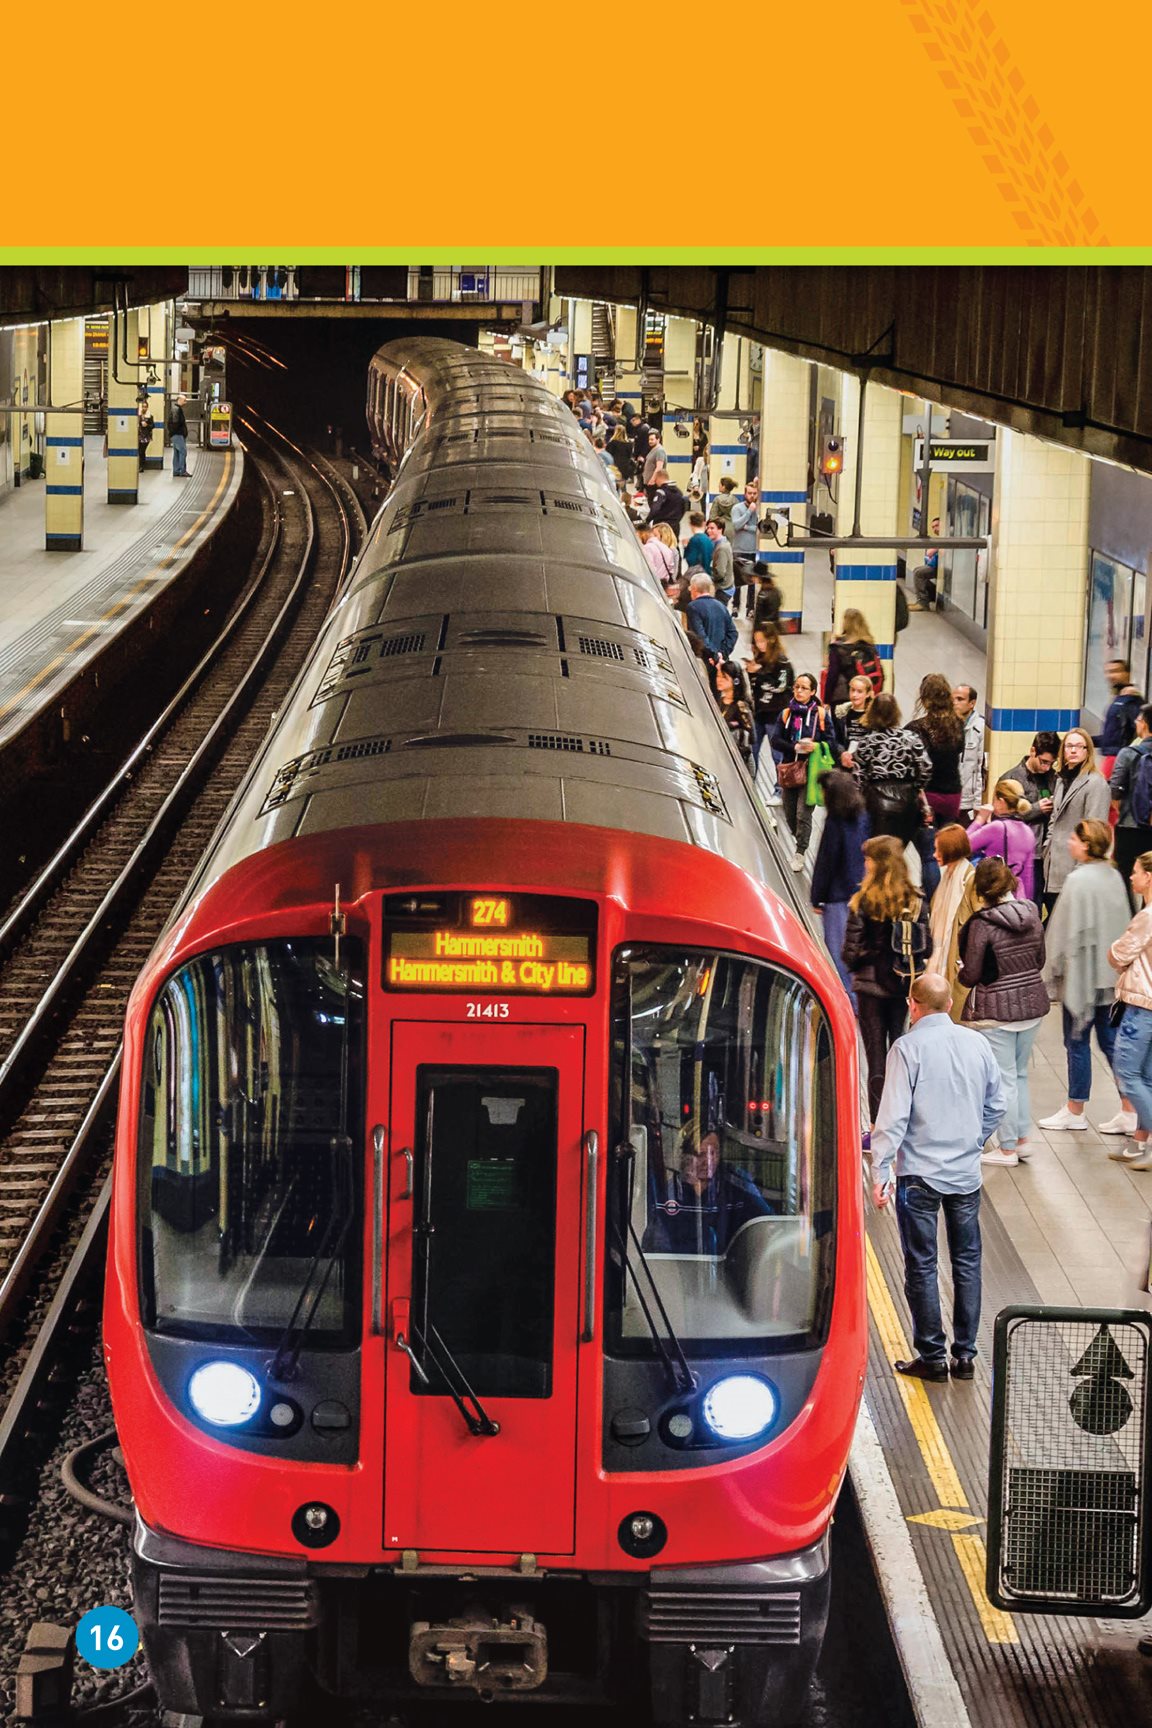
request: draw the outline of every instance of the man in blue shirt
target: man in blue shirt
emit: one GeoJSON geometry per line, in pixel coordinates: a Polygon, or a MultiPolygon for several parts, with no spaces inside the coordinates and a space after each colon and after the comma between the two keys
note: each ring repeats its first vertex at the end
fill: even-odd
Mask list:
{"type": "Polygon", "coordinates": [[[686,613],[689,632],[702,642],[710,659],[729,659],[738,639],[737,626],[727,608],[714,597],[714,586],[711,577],[698,574],[692,577],[690,584],[690,599],[686,613]]]}
{"type": "Polygon", "coordinates": [[[945,977],[925,972],[913,984],[910,997],[910,1030],[896,1041],[888,1053],[883,1094],[871,1142],[874,1201],[879,1208],[889,1203],[895,1174],[896,1209],[905,1262],[905,1291],[913,1321],[914,1358],[894,1363],[897,1372],[929,1381],[947,1381],[949,1364],[941,1314],[937,1267],[938,1214],[943,1206],[954,1288],[951,1374],[958,1380],[972,1380],[981,1302],[981,1240],[979,1220],[982,1148],[1005,1114],[1006,1104],[999,1068],[989,1043],[980,1033],[950,1020],[951,990],[945,977]]]}

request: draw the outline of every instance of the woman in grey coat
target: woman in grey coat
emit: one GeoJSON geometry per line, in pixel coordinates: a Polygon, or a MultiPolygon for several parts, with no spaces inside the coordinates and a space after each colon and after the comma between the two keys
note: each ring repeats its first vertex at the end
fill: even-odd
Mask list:
{"type": "Polygon", "coordinates": [[[1079,823],[1087,820],[1108,821],[1111,795],[1108,783],[1095,767],[1095,753],[1091,737],[1082,728],[1074,727],[1065,734],[1056,763],[1056,783],[1051,820],[1044,850],[1044,903],[1050,915],[1073,864],[1067,842],[1079,823]]]}

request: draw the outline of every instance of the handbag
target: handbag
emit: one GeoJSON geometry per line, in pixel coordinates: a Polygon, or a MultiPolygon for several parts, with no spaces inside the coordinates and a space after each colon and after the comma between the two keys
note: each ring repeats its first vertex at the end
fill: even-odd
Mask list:
{"type": "Polygon", "coordinates": [[[880,780],[865,783],[863,787],[866,805],[877,831],[882,831],[880,825],[887,821],[905,821],[919,799],[919,790],[913,783],[880,780]]]}
{"type": "Polygon", "coordinates": [[[831,749],[826,742],[818,742],[814,751],[807,758],[807,780],[806,803],[812,807],[824,805],[824,793],[818,782],[822,774],[836,767],[836,763],[831,749]]]}
{"type": "Polygon", "coordinates": [[[1108,1013],[1109,1024],[1114,1027],[1118,1027],[1123,1018],[1127,1004],[1121,999],[1117,997],[1110,1006],[1108,1013]]]}
{"type": "Polygon", "coordinates": [[[806,784],[808,771],[806,763],[803,759],[797,759],[791,762],[783,762],[778,765],[777,772],[777,778],[780,785],[786,788],[797,788],[806,784]]]}

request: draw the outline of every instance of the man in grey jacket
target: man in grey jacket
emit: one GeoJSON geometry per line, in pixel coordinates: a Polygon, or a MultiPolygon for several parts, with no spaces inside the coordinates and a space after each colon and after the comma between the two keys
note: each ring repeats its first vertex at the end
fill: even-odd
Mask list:
{"type": "Polygon", "coordinates": [[[961,791],[961,805],[959,820],[969,827],[984,798],[986,755],[984,747],[985,717],[977,711],[977,690],[969,684],[959,684],[951,691],[954,710],[964,725],[964,742],[960,765],[961,791]]]}

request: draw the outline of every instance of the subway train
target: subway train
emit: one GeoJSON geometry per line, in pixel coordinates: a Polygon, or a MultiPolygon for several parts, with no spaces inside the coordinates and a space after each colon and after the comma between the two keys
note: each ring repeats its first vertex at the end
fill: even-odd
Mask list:
{"type": "Polygon", "coordinates": [[[861,1395],[866,1345],[856,1036],[846,999],[810,926],[781,846],[600,462],[562,403],[512,367],[441,339],[391,342],[371,362],[367,416],[396,478],[323,631],[136,986],[128,1009],[103,1332],[111,1395],[136,1509],[132,1551],[135,1610],[161,1705],[227,1722],[289,1716],[309,1694],[385,1701],[623,1702],[659,1725],[781,1723],[802,1704],[828,1617],[830,1527],[861,1395]]]}

